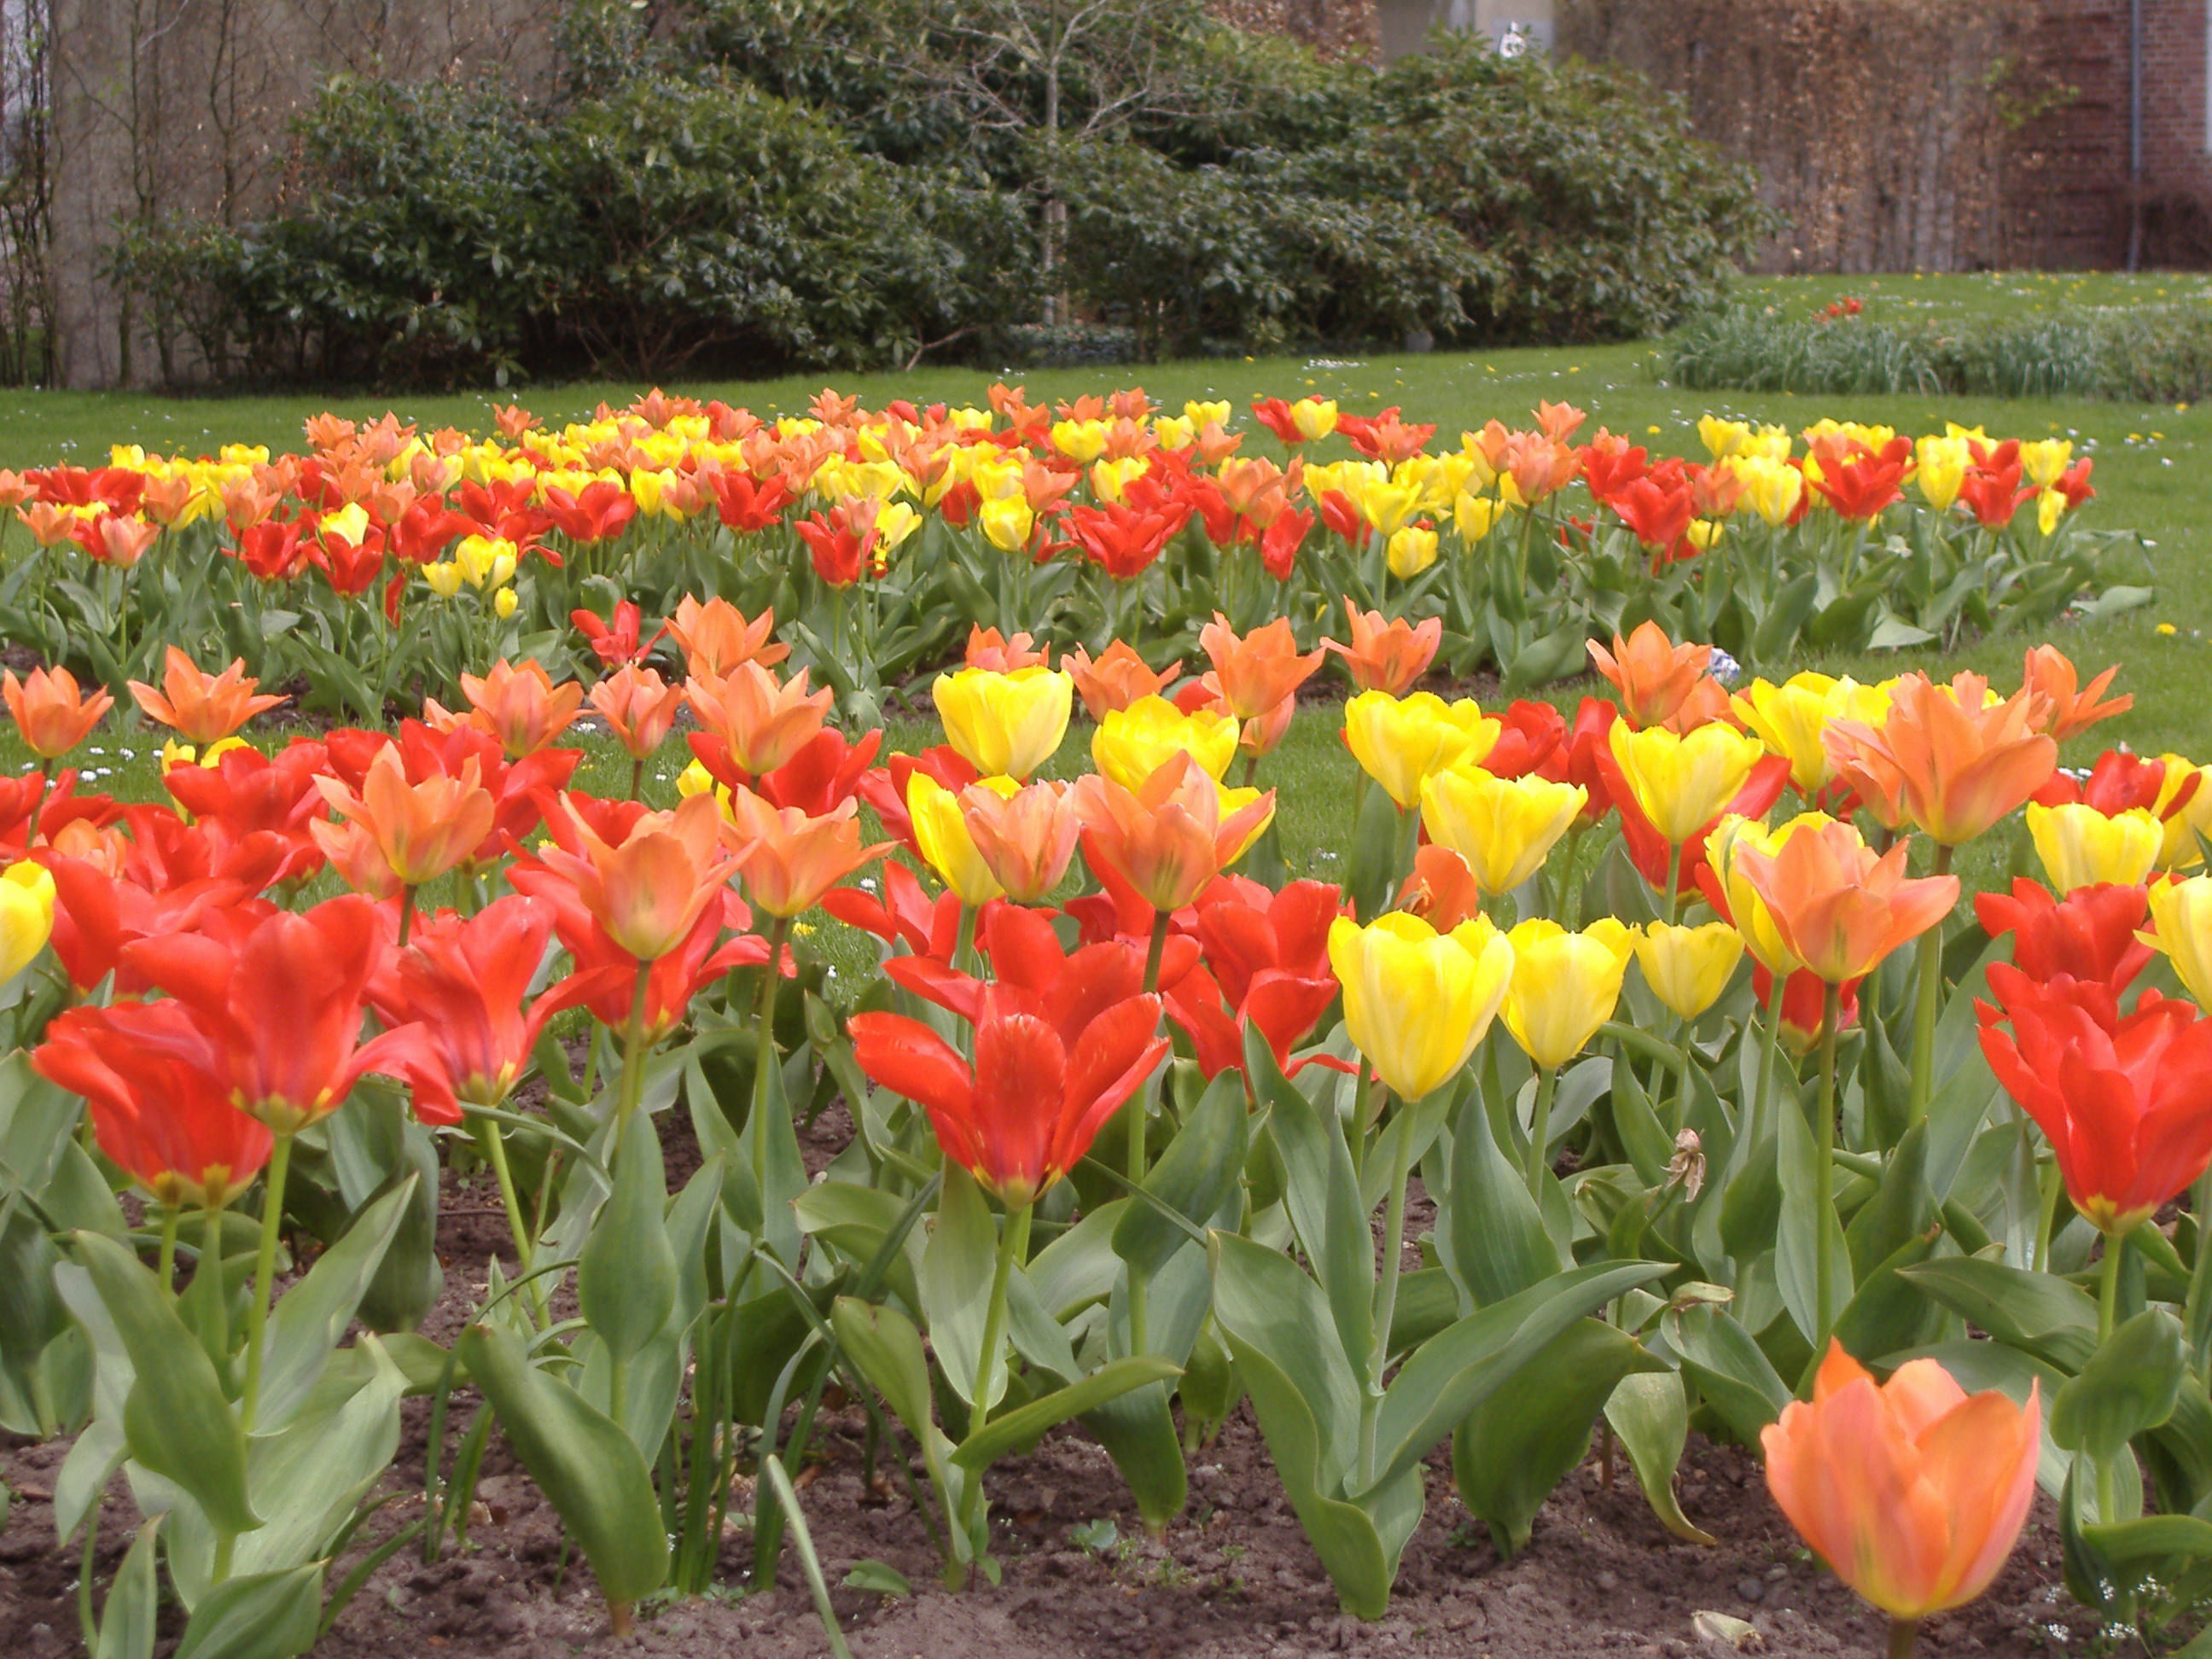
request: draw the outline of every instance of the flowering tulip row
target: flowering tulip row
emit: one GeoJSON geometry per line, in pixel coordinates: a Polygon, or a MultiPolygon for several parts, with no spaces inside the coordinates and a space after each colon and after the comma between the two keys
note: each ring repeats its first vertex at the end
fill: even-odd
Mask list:
{"type": "Polygon", "coordinates": [[[658,393],[556,430],[507,406],[492,436],[316,416],[298,454],[234,445],[199,460],[118,447],[107,465],[0,473],[0,495],[31,556],[0,598],[0,628],[121,691],[170,645],[242,658],[265,681],[306,678],[322,707],[380,720],[392,703],[427,690],[445,697],[502,655],[583,668],[569,617],[602,641],[617,598],[663,612],[692,592],[785,617],[787,647],[867,725],[887,684],[954,656],[971,624],[1098,650],[1113,637],[1186,652],[1215,610],[1243,628],[1284,617],[1309,646],[1340,596],[1445,629],[1444,660],[1460,676],[1492,665],[1517,690],[1580,669],[1583,640],[1630,612],[1760,664],[1784,661],[1801,640],[1827,648],[1907,645],[2006,620],[2036,624],[2117,580],[2106,535],[2079,528],[2094,465],[2066,440],[1999,441],[1959,428],[1921,438],[1825,420],[1799,434],[1705,417],[1703,459],[1662,456],[1550,403],[1522,429],[1491,421],[1449,447],[1394,409],[1359,417],[1322,398],[1258,400],[1247,418],[1222,401],[1165,412],[1137,388],[1046,408],[1000,385],[986,409],[893,404],[878,412],[825,390],[802,416],[776,418],[658,393]]]}
{"type": "Polygon", "coordinates": [[[2170,1517],[2212,1501],[2211,1284],[2195,1223],[2212,1152],[2212,909],[2203,769],[2115,750],[2062,770],[2061,750],[2129,704],[2042,646],[2008,695],[1976,677],[1717,682],[1712,653],[1647,624],[1588,649],[1610,696],[1486,708],[1419,690],[1445,629],[1346,603],[1352,639],[1305,650],[1290,622],[1205,623],[1188,675],[1122,641],[1066,652],[981,629],[931,689],[946,741],[910,754],[844,727],[768,616],[686,595],[665,617],[675,681],[629,605],[600,630],[591,686],[501,659],[394,732],[344,727],[264,748],[246,664],[210,673],[179,650],[129,694],[173,738],[156,805],[85,793],[66,762],[112,709],[60,668],[0,681],[36,770],[0,786],[0,935],[24,1154],[5,1170],[25,1316],[0,1344],[0,1424],[75,1438],[56,1503],[61,1544],[100,1523],[90,1498],[121,1468],[146,1520],[101,1620],[150,1618],[156,1558],[192,1627],[344,1601],[358,1522],[392,1459],[406,1395],[434,1396],[426,1502],[396,1545],[436,1553],[465,1516],[482,1439],[446,1445],[447,1401],[465,1378],[587,1559],[618,1630],[643,1596],[712,1586],[735,1474],[755,1470],[755,1582],[771,1579],[792,1498],[778,1480],[833,1382],[916,1449],[912,1496],[956,1585],[993,1576],[992,1465],[1062,1424],[1097,1439],[1155,1529],[1182,1514],[1187,1455],[1244,1401],[1346,1609],[1378,1617],[1426,1500],[1426,1458],[1449,1442],[1457,1498],[1509,1553],[1595,1432],[1619,1441],[1662,1523],[1705,1540],[1674,1487],[1686,1425],[1761,1447],[1784,1513],[1899,1632],[1984,1590],[2021,1527],[2039,1468],[2054,1468],[2079,1593],[2133,1619],[2204,1553],[2170,1517]],[[1285,878],[1267,757],[1296,720],[1338,722],[1356,769],[1342,884],[1285,878]],[[426,1340],[441,1164],[484,1175],[513,1237],[453,1348],[426,1340]],[[580,793],[564,735],[588,705],[645,772],[689,708],[690,760],[673,806],[580,793]],[[847,1009],[795,943],[824,915],[878,941],[881,962],[847,1009]],[[795,1125],[842,1097],[852,1139],[810,1182],[795,1125]],[[1963,905],[1955,850],[1994,838],[2018,877],[1963,905]],[[1413,1175],[1435,1206],[1417,1269],[1371,1240],[1404,1236],[1413,1175]],[[660,1142],[683,1125],[704,1162],[672,1193],[660,1142]],[[1341,706],[1298,698],[1332,655],[1356,687],[1341,706]],[[1081,702],[1090,765],[1053,776],[1081,702]],[[324,1247],[280,1296],[288,1249],[324,1247]]]}

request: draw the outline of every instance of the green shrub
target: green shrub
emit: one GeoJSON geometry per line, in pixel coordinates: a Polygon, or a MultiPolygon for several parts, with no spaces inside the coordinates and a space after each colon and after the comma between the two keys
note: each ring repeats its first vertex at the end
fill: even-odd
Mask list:
{"type": "Polygon", "coordinates": [[[2150,402],[2193,401],[2212,392],[2212,316],[2201,308],[2173,306],[2116,313],[2084,312],[2044,318],[1943,325],[1929,320],[1898,324],[1852,316],[1831,319],[1787,318],[1767,308],[1733,307],[1702,319],[1668,338],[1660,361],[1660,373],[1671,382],[1695,390],[1724,389],[1836,395],[1904,392],[2014,398],[2067,396],[2150,402]]]}

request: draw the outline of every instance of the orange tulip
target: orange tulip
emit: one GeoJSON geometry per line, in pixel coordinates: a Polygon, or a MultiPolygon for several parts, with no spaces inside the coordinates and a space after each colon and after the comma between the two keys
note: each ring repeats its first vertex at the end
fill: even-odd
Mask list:
{"type": "Polygon", "coordinates": [[[564,802],[564,839],[573,845],[544,848],[540,855],[544,866],[567,882],[613,944],[641,962],[653,961],[681,946],[708,906],[720,902],[726,883],[739,862],[723,849],[720,807],[711,794],[688,798],[672,811],[642,813],[617,843],[606,841],[564,802]]]}
{"type": "Polygon", "coordinates": [[[1071,676],[1091,719],[1103,721],[1107,714],[1127,708],[1144,698],[1160,695],[1164,687],[1175,678],[1182,665],[1180,659],[1156,674],[1130,646],[1116,639],[1094,660],[1079,645],[1063,653],[1062,669],[1071,676]]]}
{"type": "Polygon", "coordinates": [[[2086,689],[2078,689],[2078,672],[2069,657],[2050,644],[2033,646],[2025,654],[2024,686],[2038,701],[2033,724],[2046,731],[2056,742],[2063,742],[2103,720],[2124,713],[2133,706],[2131,693],[2100,702],[2102,693],[2109,687],[2118,672],[2117,665],[2097,675],[2086,689]]]}
{"type": "Polygon", "coordinates": [[[732,793],[730,841],[738,847],[737,866],[754,906],[787,921],[814,907],[827,891],[864,865],[896,848],[896,842],[862,846],[855,803],[849,798],[828,814],[815,816],[796,808],[781,809],[742,786],[732,793]]]}
{"type": "Polygon", "coordinates": [[[757,778],[784,765],[821,731],[836,694],[828,686],[810,696],[804,668],[789,682],[780,682],[773,672],[756,660],[743,662],[720,677],[693,676],[685,682],[685,692],[700,727],[726,742],[734,765],[757,778]]]}
{"type": "Polygon", "coordinates": [[[1212,663],[1222,702],[1229,712],[1242,721],[1268,714],[1291,696],[1320,665],[1326,653],[1298,653],[1289,621],[1279,617],[1240,637],[1223,615],[1217,611],[1212,621],[1200,629],[1200,642],[1212,663]]]}
{"type": "Polygon", "coordinates": [[[112,697],[102,690],[84,696],[72,673],[65,668],[33,668],[26,682],[19,682],[11,670],[0,676],[0,689],[26,745],[45,761],[57,759],[83,742],[112,704],[112,697]]]}
{"type": "Polygon", "coordinates": [[[1625,640],[1616,633],[1611,652],[1594,640],[1588,643],[1589,654],[1595,669],[1613,685],[1620,696],[1624,717],[1636,729],[1664,724],[1675,714],[1705,674],[1713,648],[1707,645],[1674,644],[1660,624],[1647,619],[1625,640]]]}
{"type": "Polygon", "coordinates": [[[243,659],[234,659],[219,674],[211,676],[198,669],[181,650],[171,645],[167,651],[162,690],[133,680],[127,684],[141,709],[152,719],[179,732],[188,743],[207,746],[234,735],[252,716],[283,702],[282,696],[254,694],[258,680],[244,677],[243,659]]]}
{"type": "Polygon", "coordinates": [[[1893,800],[1901,814],[1943,846],[1955,846],[1975,838],[2024,803],[2051,775],[2056,766],[2057,744],[2035,728],[2036,692],[2027,687],[2009,699],[1990,704],[1984,677],[1961,672],[1946,687],[1917,673],[1904,677],[1895,684],[1887,715],[1880,729],[1850,720],[1832,721],[1823,736],[1839,779],[1853,787],[1882,817],[1880,803],[1893,800]]]}
{"type": "Polygon", "coordinates": [[[617,740],[635,759],[642,761],[656,751],[667,738],[684,699],[684,688],[667,684],[656,670],[632,663],[601,678],[592,687],[588,699],[617,740]]]}
{"type": "Polygon", "coordinates": [[[1811,1402],[1792,1402],[1760,1435],[1774,1499],[1807,1543],[1857,1593],[1904,1626],[1967,1603],[1986,1590],[2014,1547],[2033,1497],[2040,1438],[2039,1380],[2032,1383],[2025,1407],[1994,1389],[1969,1396],[1942,1366],[1929,1358],[1908,1361],[1881,1385],[1832,1340],[1818,1373],[1811,1402]]]}
{"type": "Polygon", "coordinates": [[[1765,902],[1784,945],[1817,977],[1836,986],[1861,977],[1894,950],[1940,923],[1957,902],[1960,885],[1956,876],[1906,877],[1908,846],[1902,842],[1878,857],[1848,822],[1805,823],[1772,852],[1746,836],[1733,846],[1731,867],[1765,902]]]}
{"type": "Polygon", "coordinates": [[[788,655],[788,646],[769,642],[775,624],[774,610],[764,610],[757,618],[748,619],[732,604],[717,597],[702,603],[686,594],[665,628],[684,653],[689,674],[703,678],[718,678],[750,662],[769,668],[788,655]]]}
{"type": "Polygon", "coordinates": [[[1086,855],[1115,869],[1160,912],[1171,912],[1190,904],[1209,881],[1243,854],[1274,815],[1274,793],[1222,790],[1187,751],[1177,750],[1133,791],[1096,774],[1076,782],[1070,794],[1083,827],[1086,855]]]}
{"type": "Polygon", "coordinates": [[[973,623],[965,649],[965,665],[1006,674],[1029,666],[1051,667],[1051,647],[1037,647],[1029,631],[1017,631],[1009,638],[995,628],[987,629],[973,623]]]}
{"type": "Polygon", "coordinates": [[[1385,619],[1380,611],[1362,612],[1349,598],[1343,599],[1352,639],[1349,646],[1325,638],[1321,646],[1340,655],[1358,690],[1380,690],[1401,698],[1425,672],[1439,648],[1443,625],[1441,617],[1431,617],[1414,627],[1401,619],[1385,619]]]}
{"type": "Polygon", "coordinates": [[[969,785],[958,796],[962,817],[979,858],[1011,900],[1020,904],[1041,903],[1060,883],[1070,862],[1081,826],[1064,783],[1036,781],[1005,796],[988,784],[969,785]]]}
{"type": "Polygon", "coordinates": [[[502,659],[483,678],[463,673],[459,681],[473,712],[470,722],[497,737],[507,758],[517,761],[548,745],[575,720],[584,697],[584,687],[572,680],[556,688],[544,665],[528,659],[518,666],[502,659]]]}
{"type": "MultiPolygon", "coordinates": [[[[434,775],[410,785],[398,744],[380,747],[367,770],[358,795],[337,779],[319,775],[313,781],[331,808],[372,841],[394,879],[403,887],[416,887],[465,863],[492,831],[497,807],[491,793],[481,786],[479,763],[473,757],[464,762],[458,776],[434,775]]],[[[320,820],[308,826],[319,846],[343,870],[362,868],[364,853],[344,825],[320,820]]],[[[361,882],[365,891],[382,884],[361,882]]]]}

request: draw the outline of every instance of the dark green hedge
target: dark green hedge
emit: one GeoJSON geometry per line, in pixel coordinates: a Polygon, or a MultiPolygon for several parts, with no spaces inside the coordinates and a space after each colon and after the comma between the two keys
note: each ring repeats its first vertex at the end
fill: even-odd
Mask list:
{"type": "Polygon", "coordinates": [[[1146,354],[1394,342],[1418,330],[1447,341],[1576,340],[1652,332],[1710,303],[1765,222],[1748,175],[1691,137],[1678,109],[1628,76],[1533,58],[1506,62],[1461,38],[1385,70],[1322,62],[1285,42],[1237,34],[1186,7],[1136,0],[1063,58],[1055,130],[1036,64],[978,47],[975,30],[1039,0],[712,0],[648,35],[626,4],[578,0],[564,38],[562,96],[532,104],[488,89],[333,78],[299,125],[293,186],[262,222],[240,228],[179,222],[129,227],[114,260],[173,362],[235,380],[445,383],[582,372],[648,375],[896,364],[926,347],[1005,356],[1031,331],[1049,293],[1146,354]],[[1046,202],[1064,210],[1046,266],[1046,202]]]}

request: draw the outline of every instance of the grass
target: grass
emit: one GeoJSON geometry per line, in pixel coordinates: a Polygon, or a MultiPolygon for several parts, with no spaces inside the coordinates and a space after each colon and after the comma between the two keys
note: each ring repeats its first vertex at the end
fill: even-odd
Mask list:
{"type": "MultiPolygon", "coordinates": [[[[2160,597],[2154,605],[2121,618],[2059,629],[2055,637],[2088,672],[2116,660],[2136,707],[2075,744],[2081,763],[2108,743],[2212,760],[2212,699],[2204,696],[2212,623],[2212,495],[2204,487],[2212,408],[2067,400],[1684,392],[1656,380],[1650,342],[1591,347],[1370,356],[1355,362],[1297,357],[1188,362],[1115,370],[1050,370],[1018,375],[1035,397],[1060,398],[1136,380],[1171,407],[1188,398],[1228,398],[1240,411],[1254,395],[1320,393],[1364,411],[1395,403],[1448,439],[1493,416],[1516,422],[1541,398],[1573,402],[1601,423],[1663,453],[1702,453],[1694,423],[1707,411],[1799,427],[1827,415],[1926,432],[1953,421],[2017,437],[2067,434],[2097,461],[2092,523],[2138,531],[2153,551],[2160,597]]],[[[158,398],[141,393],[0,392],[0,466],[102,459],[111,441],[198,453],[228,441],[296,445],[302,419],[326,406],[366,418],[392,407],[410,421],[483,428],[504,393],[399,397],[158,398]]],[[[1850,293],[1877,316],[1925,313],[2029,317],[2065,307],[2212,301],[2212,280],[2202,276],[2011,273],[1990,276],[1783,278],[1745,284],[1744,295],[1805,313],[1850,293]]],[[[1351,764],[1327,715],[1308,710],[1261,775],[1281,791],[1284,846],[1294,874],[1329,875],[1349,823],[1351,764]]],[[[2004,688],[2016,683],[2024,638],[1985,639],[1960,652],[1827,657],[1804,665],[1875,678],[1910,667],[1985,672],[2004,688]]],[[[837,375],[834,384],[875,405],[893,398],[981,403],[996,373],[969,368],[925,368],[912,374],[837,375]]],[[[824,376],[672,388],[777,412],[802,408],[824,376]]],[[[516,395],[549,420],[585,416],[602,399],[621,403],[642,387],[594,385],[532,388],[516,395]]],[[[137,750],[97,784],[142,798],[157,788],[149,758],[159,744],[110,734],[101,740],[137,750]]],[[[606,791],[626,787],[628,762],[603,740],[592,741],[580,782],[606,791]]],[[[1078,769],[1089,729],[1079,718],[1058,765],[1078,769]]],[[[1555,685],[1547,695],[1571,708],[1588,681],[1555,685]]],[[[22,763],[10,732],[0,744],[0,766],[22,763]]],[[[892,732],[894,744],[928,740],[917,725],[892,732]]]]}

